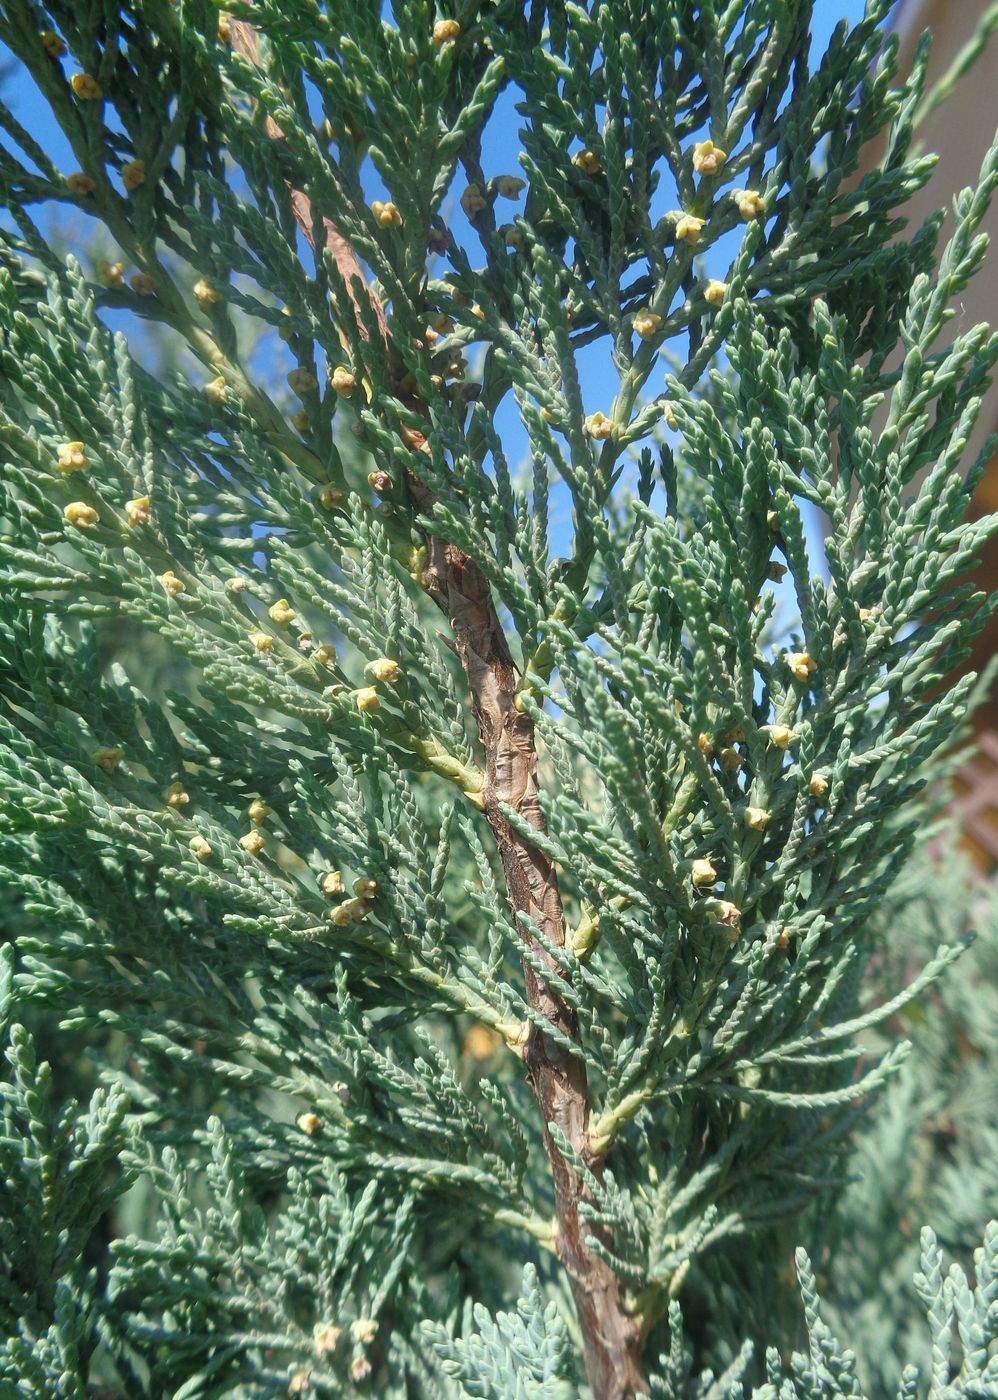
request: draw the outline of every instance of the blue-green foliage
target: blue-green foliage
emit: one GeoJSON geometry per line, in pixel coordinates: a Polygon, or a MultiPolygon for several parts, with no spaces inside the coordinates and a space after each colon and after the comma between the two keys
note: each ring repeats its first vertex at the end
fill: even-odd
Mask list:
{"type": "Polygon", "coordinates": [[[464,1394],[483,1400],[563,1400],[569,1400],[573,1392],[568,1380],[573,1371],[568,1333],[554,1300],[546,1303],[532,1264],[524,1269],[523,1291],[515,1313],[498,1313],[494,1320],[480,1304],[474,1310],[475,1331],[463,1338],[452,1338],[440,1323],[424,1322],[423,1332],[441,1359],[444,1372],[457,1380],[464,1394]]]}
{"type": "Polygon", "coordinates": [[[128,1096],[119,1086],[97,1089],[85,1111],[73,1102],[59,1103],[53,1095],[51,1065],[39,1061],[32,1036],[16,1021],[10,1024],[13,996],[13,960],[10,944],[0,949],[0,1027],[5,1041],[7,1072],[0,1087],[3,1103],[3,1131],[0,1140],[0,1164],[4,1185],[0,1225],[0,1257],[3,1261],[0,1312],[3,1340],[0,1350],[0,1377],[21,1382],[20,1392],[41,1397],[53,1393],[49,1387],[58,1381],[58,1395],[84,1398],[94,1340],[96,1279],[84,1263],[84,1252],[101,1216],[111,1209],[130,1181],[131,1170],[120,1161],[130,1135],[124,1121],[129,1105],[128,1096]]]}
{"type": "MultiPolygon", "coordinates": [[[[927,1228],[921,1234],[920,1270],[915,1276],[915,1286],[928,1320],[932,1359],[924,1374],[915,1365],[907,1365],[897,1379],[895,1394],[899,1397],[965,1397],[994,1395],[998,1380],[994,1349],[996,1303],[998,1299],[998,1229],[992,1222],[981,1247],[974,1252],[971,1279],[955,1264],[944,1272],[944,1259],[933,1231],[927,1228]]],[[[721,1375],[706,1372],[690,1386],[691,1358],[682,1345],[682,1310],[675,1302],[670,1309],[670,1324],[675,1342],[672,1351],[660,1359],[660,1373],[652,1378],[652,1394],[665,1398],[695,1395],[705,1400],[740,1400],[750,1393],[754,1400],[796,1400],[812,1397],[858,1400],[868,1394],[890,1394],[878,1389],[868,1391],[859,1377],[856,1353],[845,1348],[823,1319],[812,1263],[802,1248],[795,1255],[796,1274],[807,1328],[808,1351],[792,1353],[786,1367],[777,1348],[766,1350],[766,1383],[749,1389],[744,1381],[752,1349],[748,1345],[721,1375]]]]}
{"type": "Polygon", "coordinates": [[[967,574],[995,522],[963,518],[988,453],[962,461],[998,349],[988,327],[946,328],[987,248],[980,226],[998,178],[998,143],[950,213],[907,231],[900,209],[933,168],[914,146],[928,50],[901,79],[883,0],[812,59],[806,0],[461,6],[455,34],[424,1],[255,4],[256,45],[205,0],[99,7],[4,0],[0,36],[51,105],[80,169],[62,172],[0,105],[0,451],[0,887],[18,952],[4,962],[11,1076],[4,1088],[0,1379],[18,1395],[236,1396],[565,1397],[583,1393],[583,1341],[564,1276],[551,1158],[581,1181],[589,1251],[614,1269],[640,1326],[651,1393],[685,1399],[997,1396],[994,1227],[965,1277],[997,1195],[994,909],[969,955],[970,877],[954,858],[925,855],[934,812],[924,793],[966,717],[973,678],[945,685],[989,611],[967,574]],[[544,832],[517,806],[483,812],[486,764],[469,683],[466,597],[440,613],[425,571],[434,540],[487,587],[537,739],[544,832]],[[587,1071],[586,1148],[539,1115],[522,1057],[531,1025],[587,1071]],[[493,836],[500,820],[551,859],[565,913],[559,941],[509,895],[493,836]],[[96,219],[101,258],[57,253],[48,210],[62,203],[96,219]],[[488,164],[489,139],[515,102],[525,189],[488,164]],[[535,985],[563,999],[575,1031],[551,1030],[535,985]],[[92,1074],[100,1085],[83,1111],[52,1090],[92,1074]],[[927,1220],[961,1262],[945,1275],[934,1236],[913,1243],[927,1220]]]}

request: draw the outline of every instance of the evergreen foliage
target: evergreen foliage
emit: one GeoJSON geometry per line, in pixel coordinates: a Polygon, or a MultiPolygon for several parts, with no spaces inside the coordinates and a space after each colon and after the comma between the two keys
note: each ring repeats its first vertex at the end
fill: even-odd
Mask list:
{"type": "Polygon", "coordinates": [[[902,78],[883,0],[813,57],[808,1],[463,3],[448,15],[421,1],[264,0],[236,5],[1,0],[0,37],[47,101],[77,169],[66,169],[1,105],[0,350],[0,864],[13,936],[1,964],[10,1074],[4,1089],[0,1378],[13,1395],[511,1397],[998,1397],[998,1227],[994,1226],[998,967],[993,909],[973,911],[984,937],[967,953],[972,878],[955,855],[929,857],[934,790],[969,707],[973,677],[951,680],[990,607],[967,575],[994,522],[963,518],[993,444],[962,462],[998,350],[989,328],[946,329],[987,248],[979,227],[998,179],[998,140],[949,214],[907,230],[902,207],[934,167],[916,145],[917,119],[950,89],[926,92],[927,41],[902,78]],[[59,205],[88,217],[104,258],[63,257],[51,228],[59,205]],[[514,121],[522,179],[493,166],[514,121]],[[92,1071],[60,1067],[57,1047],[85,1048],[92,1071]],[[961,1121],[952,1101],[978,1084],[985,1103],[961,1121]]]}

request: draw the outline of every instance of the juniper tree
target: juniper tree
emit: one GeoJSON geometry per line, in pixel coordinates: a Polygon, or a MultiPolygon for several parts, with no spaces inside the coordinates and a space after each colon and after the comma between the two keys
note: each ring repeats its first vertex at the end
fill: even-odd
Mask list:
{"type": "MultiPolygon", "coordinates": [[[[962,951],[960,910],[947,910],[936,949],[914,936],[910,886],[932,818],[925,783],[965,716],[973,678],[950,682],[988,608],[966,575],[992,524],[962,518],[989,451],[962,462],[998,345],[985,326],[945,329],[986,248],[979,227],[998,175],[998,145],[950,211],[909,230],[902,209],[934,167],[915,140],[926,93],[927,39],[901,76],[882,0],[812,57],[808,2],[550,4],[311,3],[86,5],[3,0],[0,37],[50,107],[65,153],[40,141],[4,106],[2,272],[2,861],[18,955],[5,948],[2,1005],[9,1029],[0,1372],[14,1395],[207,1395],[563,1396],[704,1395],[859,1396],[857,1363],[822,1320],[808,1254],[795,1256],[809,1351],[791,1356],[799,1308],[784,1278],[794,1245],[838,1237],[830,1277],[865,1338],[899,1303],[890,1241],[898,1224],[851,1142],[889,1142],[930,1068],[949,1084],[943,1019],[917,1078],[897,1081],[906,1049],[895,1028],[962,951]],[[89,1108],[63,1103],[34,1036],[42,1008],[95,1065],[89,1108]],[[94,257],[56,253],[59,210],[84,217],[94,257]],[[858,1247],[865,1218],[883,1253],[858,1247]]],[[[918,1281],[933,1350],[923,1370],[932,1397],[997,1394],[998,1232],[990,1226],[969,1282],[925,1233],[918,1281]]],[[[986,1226],[980,1195],[924,1202],[960,1224],[958,1251],[986,1226]]],[[[884,1394],[887,1350],[865,1362],[870,1394],[884,1394]]],[[[898,1394],[917,1395],[921,1372],[907,1367],[898,1394]]]]}

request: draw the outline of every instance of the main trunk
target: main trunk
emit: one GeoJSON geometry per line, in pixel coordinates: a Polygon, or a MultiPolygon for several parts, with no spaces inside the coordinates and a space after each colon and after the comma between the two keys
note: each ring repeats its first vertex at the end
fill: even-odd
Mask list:
{"type": "MultiPolygon", "coordinates": [[[[428,560],[424,585],[449,620],[467,679],[485,755],[484,807],[498,847],[512,910],[528,914],[551,942],[562,947],[566,939],[558,877],[549,859],[508,824],[500,807],[510,805],[537,831],[544,830],[536,779],[536,752],[532,720],[515,708],[516,672],[485,577],[470,557],[427,531],[428,560]]],[[[616,1275],[587,1245],[587,1229],[579,1213],[586,1193],[581,1179],[551,1138],[547,1125],[553,1122],[597,1178],[603,1166],[590,1149],[587,1078],[584,1063],[532,1024],[524,1056],[528,1079],[541,1111],[543,1137],[552,1172],[558,1225],[557,1251],[569,1274],[584,1343],[586,1369],[594,1400],[628,1400],[648,1392],[639,1364],[641,1340],[639,1323],[625,1307],[616,1275]]],[[[323,220],[325,241],[354,297],[356,282],[364,285],[389,362],[394,360],[385,310],[366,284],[361,263],[331,220],[323,220]]],[[[525,964],[526,998],[541,1020],[578,1043],[578,1025],[570,1006],[525,964]]],[[[419,435],[413,435],[414,469],[408,473],[408,493],[426,521],[433,519],[433,495],[418,476],[419,435]]],[[[246,21],[231,22],[232,46],[254,64],[258,58],[257,33],[246,21]]],[[[292,210],[303,234],[311,244],[314,237],[311,203],[302,191],[288,187],[292,210]]],[[[560,976],[550,957],[524,928],[520,934],[560,976]]],[[[272,140],[284,140],[280,126],[268,115],[265,128],[272,140]]],[[[363,339],[368,333],[358,308],[357,329],[363,339]]]]}
{"type": "MultiPolygon", "coordinates": [[[[565,924],[557,876],[550,859],[509,824],[501,808],[509,805],[538,832],[544,829],[536,778],[537,759],[532,719],[515,708],[516,673],[486,580],[472,560],[455,547],[429,535],[429,556],[423,582],[451,622],[456,646],[466,674],[485,755],[484,810],[496,840],[513,913],[525,912],[554,945],[565,945],[565,924]]],[[[584,1063],[533,1024],[524,1054],[527,1074],[542,1115],[544,1140],[553,1178],[558,1226],[557,1251],[569,1274],[584,1342],[586,1370],[595,1400],[625,1400],[648,1392],[640,1369],[641,1327],[625,1306],[616,1274],[587,1246],[588,1229],[579,1212],[587,1193],[577,1172],[557,1148],[546,1126],[553,1122],[598,1178],[602,1165],[590,1150],[587,1076],[584,1063]]],[[[543,980],[525,963],[526,1000],[541,1018],[577,1044],[578,1026],[574,1012],[551,984],[563,975],[539,942],[523,927],[519,933],[552,968],[556,977],[543,980]]],[[[409,488],[426,515],[432,503],[424,487],[413,476],[409,488]]]]}

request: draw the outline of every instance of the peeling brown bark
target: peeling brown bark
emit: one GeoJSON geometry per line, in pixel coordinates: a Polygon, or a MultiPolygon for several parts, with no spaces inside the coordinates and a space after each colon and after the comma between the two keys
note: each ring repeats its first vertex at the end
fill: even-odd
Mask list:
{"type": "MultiPolygon", "coordinates": [[[[557,874],[549,858],[511,827],[500,808],[510,806],[539,833],[545,829],[538,793],[536,744],[532,719],[516,709],[516,671],[486,578],[470,556],[431,532],[434,496],[418,475],[418,457],[427,444],[412,432],[406,439],[414,454],[407,481],[409,495],[423,519],[428,552],[423,585],[451,624],[456,649],[467,677],[471,701],[485,755],[484,810],[497,845],[512,911],[527,913],[555,946],[565,946],[565,921],[557,874]]],[[[547,1125],[554,1122],[595,1176],[601,1176],[602,1160],[593,1153],[589,1131],[590,1109],[585,1065],[535,1025],[531,1025],[524,1052],[525,1072],[542,1114],[543,1138],[552,1173],[557,1219],[557,1252],[568,1273],[583,1335],[586,1371],[594,1400],[633,1400],[649,1391],[639,1364],[643,1340],[640,1323],[625,1304],[619,1280],[611,1268],[590,1249],[580,1209],[588,1194],[583,1182],[552,1140],[547,1125]]],[[[579,1040],[577,1017],[563,998],[524,963],[527,1002],[540,1017],[574,1042],[579,1040]]],[[[324,220],[325,238],[353,297],[352,278],[366,282],[354,251],[328,218],[324,220]]],[[[254,63],[257,57],[257,35],[251,24],[232,21],[232,45],[254,63]]],[[[313,245],[311,204],[303,192],[288,188],[298,226],[313,245]]],[[[391,362],[390,336],[381,303],[367,290],[391,362]]],[[[560,978],[564,975],[541,945],[521,928],[520,933],[560,978]]],[[[266,131],[275,140],[284,139],[280,127],[268,117],[266,131]]],[[[367,335],[358,313],[358,332],[367,335]]]]}
{"type": "MultiPolygon", "coordinates": [[[[498,847],[512,910],[527,913],[553,944],[565,946],[565,921],[556,871],[548,857],[510,826],[500,807],[509,805],[537,831],[545,830],[536,777],[537,759],[533,721],[515,708],[516,672],[487,582],[472,559],[454,546],[428,533],[428,561],[423,580],[428,590],[451,624],[457,650],[467,677],[485,757],[484,807],[498,847]]],[[[625,1305],[617,1275],[587,1246],[587,1228],[579,1210],[588,1193],[572,1165],[564,1158],[546,1128],[553,1121],[597,1178],[603,1165],[590,1148],[587,1074],[584,1064],[532,1024],[524,1056],[528,1079],[542,1113],[544,1141],[553,1178],[558,1226],[557,1251],[569,1275],[584,1341],[586,1370],[595,1400],[628,1400],[648,1392],[640,1367],[641,1328],[625,1305]]],[[[579,1041],[577,1018],[569,1005],[525,963],[526,994],[530,1006],[567,1037],[579,1041]]],[[[424,517],[432,515],[432,496],[414,472],[410,474],[409,491],[424,517]]],[[[539,943],[531,939],[534,948],[559,976],[563,975],[539,943]]]]}

